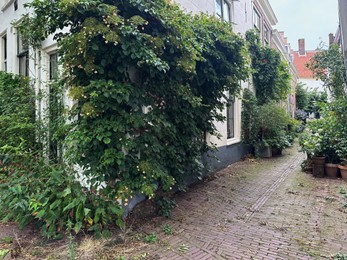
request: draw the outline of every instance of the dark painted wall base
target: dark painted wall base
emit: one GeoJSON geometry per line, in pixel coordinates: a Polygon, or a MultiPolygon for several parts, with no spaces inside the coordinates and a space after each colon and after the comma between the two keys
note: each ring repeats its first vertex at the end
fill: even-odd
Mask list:
{"type": "MultiPolygon", "coordinates": [[[[212,174],[218,170],[226,167],[231,164],[241,160],[245,155],[251,153],[251,146],[240,143],[229,145],[229,146],[218,147],[218,150],[214,152],[211,152],[203,156],[203,163],[206,167],[206,171],[204,175],[212,174]]],[[[126,207],[124,207],[124,212],[123,217],[127,216],[132,210],[135,206],[146,199],[145,195],[138,194],[131,199],[126,207]]],[[[199,180],[188,176],[185,182],[189,185],[199,181],[199,180]]]]}
{"type": "Polygon", "coordinates": [[[217,151],[208,153],[204,158],[204,163],[211,172],[214,172],[218,170],[226,167],[231,164],[241,160],[244,156],[252,152],[252,146],[241,143],[237,143],[232,145],[219,147],[217,151]]]}

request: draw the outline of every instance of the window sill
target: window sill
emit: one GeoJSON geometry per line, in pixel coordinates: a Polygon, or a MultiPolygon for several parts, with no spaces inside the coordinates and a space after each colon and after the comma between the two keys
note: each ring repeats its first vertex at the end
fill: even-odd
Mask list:
{"type": "Polygon", "coordinates": [[[229,138],[231,139],[227,139],[227,146],[233,145],[241,142],[242,141],[238,138],[229,138]]]}

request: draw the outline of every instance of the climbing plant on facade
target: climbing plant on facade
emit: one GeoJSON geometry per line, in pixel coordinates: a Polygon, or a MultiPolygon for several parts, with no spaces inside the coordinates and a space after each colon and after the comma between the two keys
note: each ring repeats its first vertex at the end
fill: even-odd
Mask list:
{"type": "Polygon", "coordinates": [[[83,175],[87,177],[91,189],[102,189],[103,198],[113,200],[116,205],[121,201],[126,205],[128,201],[134,194],[141,193],[152,198],[158,190],[167,192],[174,184],[183,185],[187,176],[198,176],[202,173],[201,155],[212,148],[206,139],[207,133],[214,135],[216,131],[213,121],[225,119],[219,112],[225,107],[227,101],[226,93],[232,96],[239,92],[241,80],[246,80],[248,75],[245,43],[242,38],[232,33],[230,25],[217,19],[204,14],[193,16],[184,13],[176,6],[164,0],[147,1],[143,0],[115,1],[103,0],[60,1],[34,0],[29,5],[34,12],[34,16],[25,16],[19,29],[26,30],[31,27],[35,33],[30,34],[30,41],[33,46],[52,33],[59,44],[63,70],[62,86],[67,87],[74,104],[70,111],[70,123],[64,129],[66,136],[64,140],[66,152],[66,159],[69,164],[82,166],[83,175]],[[35,31],[35,25],[42,20],[46,21],[39,31],[35,31]]]}
{"type": "Polygon", "coordinates": [[[248,47],[251,58],[252,68],[252,77],[256,92],[256,96],[260,105],[262,105],[271,101],[279,101],[285,99],[290,90],[290,76],[288,66],[281,58],[279,52],[268,46],[262,46],[258,34],[253,31],[248,31],[246,34],[246,39],[248,43],[248,47]]]}

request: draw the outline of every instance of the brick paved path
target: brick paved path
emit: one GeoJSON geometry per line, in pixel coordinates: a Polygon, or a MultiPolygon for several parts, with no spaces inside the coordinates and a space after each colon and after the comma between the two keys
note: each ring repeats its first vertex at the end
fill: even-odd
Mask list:
{"type": "Polygon", "coordinates": [[[297,146],[285,152],[282,157],[254,162],[249,161],[237,163],[217,173],[213,180],[197,185],[186,193],[179,194],[176,199],[177,206],[173,212],[172,219],[157,218],[143,226],[142,230],[147,233],[154,233],[160,238],[158,243],[138,248],[139,252],[147,252],[151,259],[326,259],[339,252],[347,253],[347,216],[344,205],[347,201],[342,192],[347,189],[346,183],[341,180],[321,179],[315,179],[311,175],[300,172],[300,164],[304,158],[303,154],[297,152],[297,146]],[[173,235],[165,235],[162,229],[163,225],[168,225],[175,231],[173,235]]]}

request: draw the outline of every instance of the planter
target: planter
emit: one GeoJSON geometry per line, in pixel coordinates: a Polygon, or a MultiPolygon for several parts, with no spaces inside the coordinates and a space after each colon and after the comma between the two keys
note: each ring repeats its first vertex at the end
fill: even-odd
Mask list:
{"type": "Polygon", "coordinates": [[[347,166],[343,165],[338,165],[339,170],[340,168],[341,175],[343,180],[347,181],[347,166]]]}
{"type": "Polygon", "coordinates": [[[278,156],[282,155],[282,149],[280,148],[272,147],[272,156],[278,156]]]}
{"type": "Polygon", "coordinates": [[[337,164],[327,163],[325,165],[325,171],[326,175],[330,178],[334,178],[334,179],[338,177],[339,171],[339,169],[337,164]]]}
{"type": "Polygon", "coordinates": [[[312,173],[314,177],[321,178],[325,177],[324,176],[324,173],[325,157],[313,157],[312,159],[313,169],[312,173]]]}
{"type": "Polygon", "coordinates": [[[259,157],[264,158],[271,158],[272,156],[272,150],[270,146],[260,146],[259,149],[259,157]]]}

